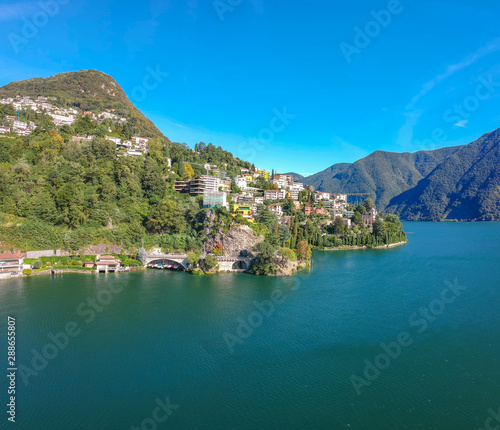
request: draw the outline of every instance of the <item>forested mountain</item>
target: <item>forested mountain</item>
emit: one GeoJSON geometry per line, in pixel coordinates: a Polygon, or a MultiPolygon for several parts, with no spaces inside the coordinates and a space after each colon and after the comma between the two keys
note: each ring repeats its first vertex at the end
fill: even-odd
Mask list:
{"type": "Polygon", "coordinates": [[[305,178],[304,182],[322,191],[336,193],[340,192],[351,193],[368,193],[374,199],[379,210],[383,210],[392,198],[413,187],[428,174],[451,155],[462,147],[449,147],[431,151],[421,151],[414,153],[397,153],[381,151],[377,151],[364,158],[353,163],[342,163],[336,164],[325,170],[309,177],[305,178]]]}
{"type": "Polygon", "coordinates": [[[403,219],[414,220],[500,220],[500,129],[484,135],[479,139],[461,148],[445,160],[423,179],[413,188],[393,198],[388,206],[387,211],[400,214],[403,219]]]}
{"type": "MultiPolygon", "coordinates": [[[[175,192],[173,184],[177,180],[184,180],[206,173],[203,164],[208,163],[219,167],[229,175],[238,175],[241,168],[252,168],[250,163],[234,158],[232,154],[212,144],[198,143],[195,151],[183,143],[171,142],[133,106],[114,79],[100,72],[92,70],[62,74],[46,79],[34,79],[11,83],[0,89],[0,98],[32,97],[57,97],[48,101],[58,107],[77,107],[79,111],[91,110],[96,113],[109,110],[126,117],[128,121],[124,126],[108,118],[100,122],[80,114],[72,125],[56,126],[48,114],[27,109],[21,109],[19,119],[25,122],[32,121],[38,127],[28,136],[0,135],[0,250],[22,245],[31,249],[59,248],[75,250],[89,244],[102,243],[121,244],[125,247],[137,247],[143,240],[176,249],[198,249],[209,233],[204,228],[205,211],[200,210],[200,199],[175,192]],[[117,157],[116,143],[105,138],[108,134],[123,140],[131,139],[132,133],[142,136],[155,136],[148,141],[144,157],[117,157]],[[74,138],[75,135],[93,135],[93,139],[89,141],[74,138]]],[[[11,104],[0,104],[0,118],[17,114],[11,104]]],[[[227,212],[219,212],[216,221],[227,228],[232,219],[227,212]]]]}
{"type": "Polygon", "coordinates": [[[92,111],[96,112],[111,111],[127,118],[131,126],[142,131],[145,136],[166,138],[157,127],[138,110],[128,98],[123,90],[112,77],[96,70],[85,70],[76,72],[62,73],[46,78],[37,78],[21,81],[12,82],[0,88],[0,99],[21,96],[28,96],[34,98],[39,96],[56,98],[56,104],[61,107],[72,107],[84,111],[92,111]]]}

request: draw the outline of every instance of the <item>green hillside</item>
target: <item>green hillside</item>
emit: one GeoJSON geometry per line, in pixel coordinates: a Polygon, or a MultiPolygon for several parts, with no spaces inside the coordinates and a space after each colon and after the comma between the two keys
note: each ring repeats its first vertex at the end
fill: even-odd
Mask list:
{"type": "Polygon", "coordinates": [[[414,220],[439,221],[448,220],[476,220],[480,221],[495,220],[500,220],[500,130],[496,130],[463,147],[448,158],[424,178],[413,188],[393,198],[388,207],[388,211],[400,214],[403,219],[414,220]]]}
{"type": "Polygon", "coordinates": [[[85,111],[91,111],[98,113],[105,111],[110,111],[127,118],[131,126],[138,129],[145,136],[166,138],[158,128],[138,110],[128,98],[123,90],[112,77],[96,70],[86,70],[59,74],[46,78],[37,78],[21,81],[12,82],[0,88],[0,98],[5,98],[21,96],[29,96],[33,98],[40,96],[58,98],[54,103],[60,107],[72,107],[85,111]]]}
{"type": "Polygon", "coordinates": [[[342,192],[349,193],[369,193],[370,197],[374,199],[379,210],[384,210],[392,198],[413,187],[428,174],[451,155],[462,147],[449,147],[431,151],[421,151],[414,153],[397,153],[382,151],[376,151],[368,156],[351,164],[347,163],[336,164],[325,170],[309,177],[305,178],[304,182],[308,185],[313,185],[316,189],[327,192],[336,193],[342,192]]]}

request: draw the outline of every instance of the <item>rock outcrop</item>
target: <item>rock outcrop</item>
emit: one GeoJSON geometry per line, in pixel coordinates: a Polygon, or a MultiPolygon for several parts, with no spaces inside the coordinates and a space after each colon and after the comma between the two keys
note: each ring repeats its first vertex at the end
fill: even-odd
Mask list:
{"type": "Polygon", "coordinates": [[[218,246],[221,246],[224,252],[224,256],[228,258],[236,258],[240,256],[246,256],[252,258],[255,256],[254,249],[255,245],[256,245],[264,240],[264,236],[257,236],[253,229],[251,227],[244,225],[232,225],[226,234],[220,232],[206,242],[205,250],[210,251],[218,246]]]}

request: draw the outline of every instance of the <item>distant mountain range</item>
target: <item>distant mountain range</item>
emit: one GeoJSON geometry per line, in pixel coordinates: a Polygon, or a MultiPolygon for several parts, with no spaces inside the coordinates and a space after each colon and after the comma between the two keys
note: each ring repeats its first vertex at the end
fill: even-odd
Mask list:
{"type": "Polygon", "coordinates": [[[379,210],[384,212],[397,213],[403,220],[427,220],[434,221],[457,220],[500,220],[500,129],[486,134],[476,141],[464,146],[449,147],[431,151],[421,151],[413,153],[397,153],[377,151],[364,158],[353,163],[344,163],[336,164],[325,170],[305,178],[293,173],[297,179],[322,191],[352,193],[367,192],[374,199],[379,210]]]}
{"type": "Polygon", "coordinates": [[[0,99],[21,96],[28,96],[34,98],[40,96],[57,98],[57,105],[61,107],[72,107],[86,111],[112,111],[128,118],[131,125],[141,130],[148,136],[166,138],[161,131],[134,106],[118,83],[111,76],[96,70],[84,70],[74,72],[62,73],[46,78],[36,78],[12,82],[0,88],[0,99]]]}

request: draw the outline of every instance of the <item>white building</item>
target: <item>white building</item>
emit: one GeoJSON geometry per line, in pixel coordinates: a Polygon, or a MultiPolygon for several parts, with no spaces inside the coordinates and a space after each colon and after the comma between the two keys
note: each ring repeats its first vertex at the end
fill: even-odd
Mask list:
{"type": "Polygon", "coordinates": [[[93,135],[88,135],[84,136],[76,135],[74,136],[72,136],[72,140],[77,141],[82,141],[89,142],[93,140],[97,136],[93,135]]]}
{"type": "Polygon", "coordinates": [[[205,189],[204,193],[208,193],[212,192],[215,193],[219,192],[220,179],[216,177],[207,175],[203,175],[200,177],[203,182],[205,189]]]}
{"type": "Polygon", "coordinates": [[[316,193],[315,191],[315,201],[325,201],[330,200],[330,195],[329,193],[321,192],[317,191],[316,193]]]}
{"type": "Polygon", "coordinates": [[[14,120],[13,123],[13,128],[16,129],[23,130],[28,128],[28,123],[22,121],[16,120],[14,120]]]}
{"type": "Polygon", "coordinates": [[[282,217],[283,215],[283,210],[281,205],[271,205],[273,206],[269,206],[270,211],[274,213],[279,217],[282,217]]]}
{"type": "Polygon", "coordinates": [[[264,191],[264,200],[272,200],[270,201],[282,200],[286,198],[286,194],[285,190],[279,189],[281,190],[268,190],[264,191]]]}
{"type": "Polygon", "coordinates": [[[264,204],[264,197],[255,197],[254,200],[255,204],[259,205],[264,204]]]}
{"type": "Polygon", "coordinates": [[[121,145],[121,141],[122,142],[120,138],[110,137],[112,136],[106,136],[105,139],[113,142],[117,145],[121,145]]]}
{"type": "Polygon", "coordinates": [[[108,119],[113,119],[111,120],[118,119],[117,115],[106,112],[101,112],[103,113],[99,114],[99,118],[108,119]]]}
{"type": "Polygon", "coordinates": [[[295,182],[296,183],[290,183],[287,187],[289,191],[290,195],[290,198],[293,200],[298,200],[299,196],[299,193],[305,189],[303,184],[295,182]]]}
{"type": "Polygon", "coordinates": [[[130,149],[126,151],[129,156],[135,157],[142,156],[143,154],[143,152],[139,149],[130,149]]]}
{"type": "Polygon", "coordinates": [[[76,116],[72,115],[68,115],[68,116],[57,114],[51,113],[49,114],[53,119],[54,124],[58,126],[67,125],[72,125],[76,120],[76,116]]]}
{"type": "Polygon", "coordinates": [[[132,142],[138,145],[142,145],[145,146],[148,142],[149,140],[150,139],[137,136],[133,136],[131,139],[132,142]]]}
{"type": "Polygon", "coordinates": [[[235,182],[238,188],[239,188],[242,190],[246,189],[247,187],[247,181],[245,177],[237,177],[236,179],[235,177],[235,182]]]}

